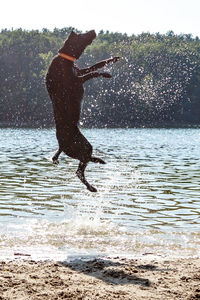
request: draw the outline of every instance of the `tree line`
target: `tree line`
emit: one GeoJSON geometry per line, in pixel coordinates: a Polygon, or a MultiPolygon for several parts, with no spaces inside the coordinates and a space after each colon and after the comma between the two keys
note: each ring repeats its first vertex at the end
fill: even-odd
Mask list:
{"type": "MultiPolygon", "coordinates": [[[[200,41],[198,37],[194,38],[190,35],[175,35],[171,30],[166,34],[155,34],[145,33],[129,36],[125,34],[100,31],[96,39],[85,51],[77,63],[79,67],[85,67],[112,56],[120,56],[121,60],[112,66],[108,66],[104,69],[112,74],[112,79],[96,79],[86,83],[84,100],[80,125],[87,127],[123,127],[146,126],[183,126],[200,124],[200,41]]],[[[53,57],[61,46],[73,27],[60,29],[55,28],[52,32],[45,28],[41,31],[36,30],[28,31],[20,29],[16,30],[1,30],[0,35],[0,126],[11,126],[50,127],[54,125],[52,106],[46,91],[44,78],[49,65],[53,57]]]]}

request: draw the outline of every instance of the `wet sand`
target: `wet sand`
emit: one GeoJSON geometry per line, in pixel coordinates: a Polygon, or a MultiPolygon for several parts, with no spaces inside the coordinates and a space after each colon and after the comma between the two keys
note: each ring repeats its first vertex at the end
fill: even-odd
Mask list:
{"type": "Polygon", "coordinates": [[[15,299],[23,300],[26,299],[38,299],[43,300],[56,299],[79,299],[77,300],[104,299],[109,300],[114,299],[133,300],[148,299],[146,300],[159,299],[182,299],[187,300],[200,299],[200,258],[168,259],[147,255],[138,259],[116,258],[99,258],[87,260],[78,259],[71,262],[72,263],[47,261],[43,262],[37,262],[18,255],[14,261],[0,261],[0,300],[15,299]]]}

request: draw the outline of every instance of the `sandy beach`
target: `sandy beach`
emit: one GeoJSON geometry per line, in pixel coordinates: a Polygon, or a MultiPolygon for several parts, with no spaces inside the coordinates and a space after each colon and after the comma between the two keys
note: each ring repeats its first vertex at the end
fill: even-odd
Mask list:
{"type": "Polygon", "coordinates": [[[115,299],[132,300],[149,299],[188,299],[186,300],[200,299],[200,259],[196,258],[166,259],[148,255],[138,259],[131,259],[115,257],[113,258],[106,257],[87,260],[77,259],[69,263],[48,261],[42,262],[37,262],[20,256],[20,253],[14,261],[0,261],[0,300],[15,299],[23,300],[28,299],[39,299],[43,300],[52,299],[88,299],[104,299],[108,300],[115,299]]]}

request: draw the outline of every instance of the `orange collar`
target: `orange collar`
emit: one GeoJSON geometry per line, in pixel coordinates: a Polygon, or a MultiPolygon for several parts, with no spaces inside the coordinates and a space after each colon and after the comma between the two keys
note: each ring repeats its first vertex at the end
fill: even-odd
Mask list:
{"type": "Polygon", "coordinates": [[[60,55],[61,57],[71,61],[74,62],[76,61],[76,58],[73,57],[63,53],[58,53],[59,57],[60,55]]]}

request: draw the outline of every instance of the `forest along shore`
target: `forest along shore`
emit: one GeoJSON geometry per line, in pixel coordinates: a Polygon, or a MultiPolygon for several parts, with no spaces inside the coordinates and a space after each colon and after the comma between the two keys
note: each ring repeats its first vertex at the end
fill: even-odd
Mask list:
{"type": "Polygon", "coordinates": [[[54,299],[104,299],[108,300],[115,299],[131,300],[135,299],[139,300],[145,299],[149,300],[156,299],[182,299],[191,300],[200,298],[200,258],[173,259],[154,257],[147,255],[142,258],[137,259],[117,258],[97,258],[90,260],[85,260],[77,259],[68,263],[64,262],[53,262],[49,261],[43,262],[39,262],[28,260],[1,261],[0,264],[0,299],[17,299],[24,300],[29,298],[45,300],[54,299]]]}
{"type": "MultiPolygon", "coordinates": [[[[120,60],[112,70],[112,65],[105,68],[112,76],[111,80],[96,80],[86,84],[81,124],[86,127],[123,127],[146,126],[165,126],[165,122],[172,124],[200,124],[200,103],[199,99],[200,73],[200,39],[187,34],[176,35],[171,31],[166,34],[157,34],[144,33],[137,35],[127,36],[127,34],[100,31],[95,41],[86,50],[77,63],[80,69],[112,56],[121,56],[120,60]]],[[[0,90],[0,123],[21,126],[26,123],[30,126],[49,127],[54,125],[52,109],[52,105],[45,88],[44,80],[47,69],[53,57],[57,52],[72,29],[71,27],[51,30],[45,29],[41,31],[35,30],[28,31],[20,29],[16,30],[1,30],[0,35],[0,67],[1,71],[0,90]]]]}

